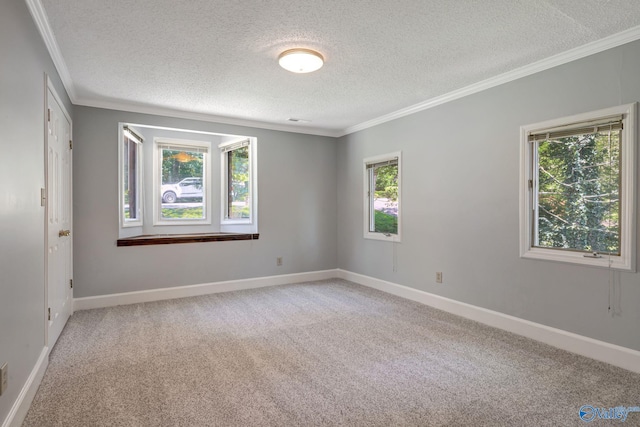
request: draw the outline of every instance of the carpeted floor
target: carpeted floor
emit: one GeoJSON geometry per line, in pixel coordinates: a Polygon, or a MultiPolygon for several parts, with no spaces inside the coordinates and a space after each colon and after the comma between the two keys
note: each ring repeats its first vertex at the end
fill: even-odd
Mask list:
{"type": "MultiPolygon", "coordinates": [[[[77,312],[73,315],[52,352],[49,366],[23,426],[308,426],[325,425],[368,426],[567,426],[587,424],[578,417],[579,407],[588,404],[599,407],[640,406],[640,375],[572,354],[415,303],[345,281],[332,280],[77,312]]],[[[630,413],[625,425],[640,425],[640,413],[630,413]]],[[[616,425],[621,421],[597,419],[588,425],[616,425]]]]}

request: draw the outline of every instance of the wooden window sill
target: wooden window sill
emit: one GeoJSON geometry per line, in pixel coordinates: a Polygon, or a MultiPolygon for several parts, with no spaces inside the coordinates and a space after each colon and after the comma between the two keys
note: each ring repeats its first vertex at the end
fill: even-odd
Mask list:
{"type": "Polygon", "coordinates": [[[212,242],[228,241],[249,240],[258,240],[260,234],[256,233],[194,233],[192,234],[170,234],[148,235],[142,235],[119,239],[117,241],[117,246],[134,246],[157,245],[172,244],[189,243],[212,242]]]}

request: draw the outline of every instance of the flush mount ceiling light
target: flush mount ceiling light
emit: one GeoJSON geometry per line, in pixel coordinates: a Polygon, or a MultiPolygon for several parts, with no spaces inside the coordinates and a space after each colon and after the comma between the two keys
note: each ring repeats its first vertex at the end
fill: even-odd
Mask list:
{"type": "Polygon", "coordinates": [[[279,65],[283,68],[291,72],[298,73],[307,73],[315,71],[319,69],[323,66],[324,60],[323,56],[319,53],[309,49],[298,48],[294,49],[290,49],[283,52],[279,55],[279,65]]]}

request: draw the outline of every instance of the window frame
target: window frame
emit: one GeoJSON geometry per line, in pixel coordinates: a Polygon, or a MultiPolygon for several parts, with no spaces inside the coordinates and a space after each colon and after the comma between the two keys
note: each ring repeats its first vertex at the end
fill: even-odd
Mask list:
{"type": "Polygon", "coordinates": [[[153,193],[152,197],[153,209],[153,226],[196,225],[212,225],[211,199],[212,188],[214,184],[211,174],[211,141],[206,141],[182,139],[161,137],[155,137],[153,143],[153,162],[152,183],[153,193]],[[163,219],[161,215],[162,209],[162,198],[160,191],[162,186],[161,157],[161,151],[166,144],[175,147],[183,147],[187,152],[189,148],[206,149],[206,153],[203,153],[203,174],[202,178],[203,188],[203,208],[204,218],[196,219],[177,219],[173,220],[163,219]]]}
{"type": "Polygon", "coordinates": [[[143,151],[142,146],[144,142],[144,137],[127,123],[119,123],[118,165],[119,195],[119,210],[120,224],[122,228],[139,227],[143,227],[144,212],[143,181],[144,174],[143,171],[143,151]],[[125,158],[130,154],[124,150],[125,137],[135,144],[135,174],[134,179],[136,190],[136,203],[137,217],[134,219],[127,219],[124,212],[125,206],[125,181],[124,176],[125,158]],[[127,136],[125,129],[130,133],[132,137],[127,136]]]}
{"type": "Polygon", "coordinates": [[[636,272],[636,174],[636,103],[633,103],[552,120],[521,126],[520,151],[520,257],[523,258],[552,261],[636,272]],[[534,148],[535,144],[529,142],[529,135],[541,130],[573,125],[577,126],[582,123],[603,119],[611,116],[622,116],[623,128],[621,132],[620,153],[620,255],[603,254],[599,257],[589,256],[583,252],[539,247],[534,245],[533,231],[536,226],[535,210],[537,185],[536,173],[537,167],[537,158],[534,148]]]}
{"type": "Polygon", "coordinates": [[[221,228],[225,231],[246,231],[242,228],[234,227],[252,225],[256,222],[256,187],[254,180],[256,176],[255,165],[255,151],[256,143],[255,138],[243,138],[241,140],[225,142],[218,145],[220,151],[221,173],[220,212],[220,220],[221,228]],[[232,219],[228,218],[229,204],[229,191],[228,174],[229,170],[228,153],[246,147],[248,147],[249,177],[249,202],[250,211],[249,218],[241,219],[232,219]]]}
{"type": "Polygon", "coordinates": [[[190,238],[194,241],[221,241],[242,240],[242,237],[258,238],[258,140],[256,136],[222,133],[182,128],[177,128],[132,122],[118,122],[117,136],[118,172],[117,188],[118,200],[116,205],[118,210],[118,241],[144,236],[163,243],[181,243],[190,238]],[[208,153],[204,179],[210,190],[205,189],[208,202],[204,207],[210,218],[206,221],[198,220],[165,220],[157,221],[161,209],[160,180],[159,152],[154,140],[170,141],[173,146],[178,142],[201,144],[205,141],[210,145],[207,149],[208,153]],[[250,222],[243,218],[240,223],[230,223],[219,216],[222,208],[220,186],[216,181],[221,172],[216,169],[220,165],[215,158],[215,147],[245,140],[250,140],[250,185],[252,194],[250,222]],[[123,126],[134,129],[146,143],[138,144],[139,156],[138,180],[140,216],[140,220],[124,226],[123,148],[123,126]],[[161,238],[168,235],[173,236],[180,235],[180,242],[175,241],[177,237],[161,238]]]}
{"type": "Polygon", "coordinates": [[[402,210],[401,206],[402,192],[402,151],[398,151],[380,155],[368,157],[363,160],[363,237],[367,239],[396,242],[401,242],[402,218],[402,210]],[[373,164],[396,160],[397,158],[398,176],[398,229],[396,234],[385,233],[370,231],[371,220],[373,215],[371,209],[370,175],[368,165],[373,164]]]}

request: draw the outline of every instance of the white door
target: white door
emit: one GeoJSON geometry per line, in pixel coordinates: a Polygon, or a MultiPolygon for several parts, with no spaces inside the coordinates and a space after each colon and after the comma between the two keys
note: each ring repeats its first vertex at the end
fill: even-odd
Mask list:
{"type": "Polygon", "coordinates": [[[48,87],[47,96],[47,144],[46,165],[47,171],[46,208],[47,258],[47,298],[48,306],[46,315],[48,319],[47,345],[52,348],[71,314],[72,308],[72,293],[71,289],[72,267],[72,238],[71,169],[72,165],[71,148],[71,123],[52,90],[48,87]]]}

